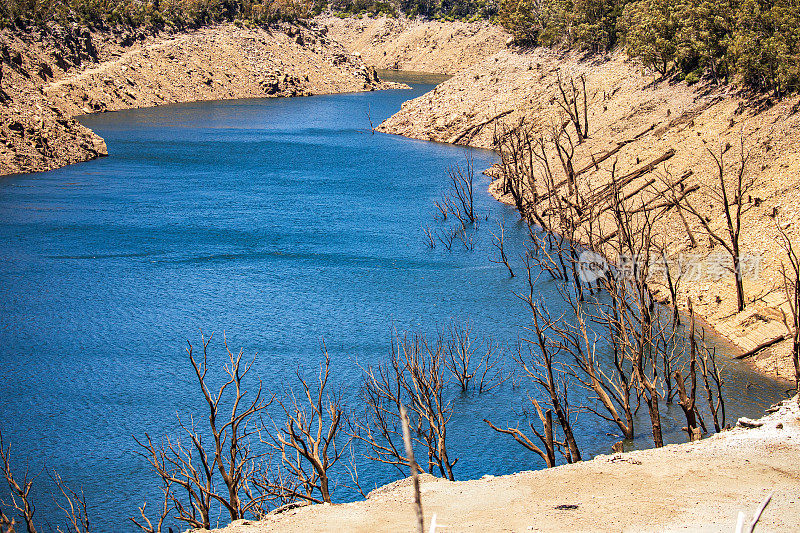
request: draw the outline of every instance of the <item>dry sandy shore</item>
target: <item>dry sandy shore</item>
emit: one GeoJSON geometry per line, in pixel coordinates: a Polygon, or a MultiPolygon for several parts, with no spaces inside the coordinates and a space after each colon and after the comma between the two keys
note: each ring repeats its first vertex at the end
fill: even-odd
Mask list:
{"type": "MultiPolygon", "coordinates": [[[[590,461],[543,470],[462,482],[450,482],[426,476],[422,485],[422,501],[427,525],[434,514],[443,531],[733,531],[739,511],[745,511],[749,520],[764,498],[772,492],[773,496],[758,525],[757,531],[794,531],[800,523],[800,465],[796,460],[800,451],[800,412],[795,399],[782,403],[777,411],[760,420],[761,427],[750,429],[738,427],[699,442],[668,446],[664,448],[597,457],[590,461]],[[567,509],[558,506],[576,506],[567,509]]],[[[412,489],[407,479],[373,491],[365,501],[339,505],[318,505],[291,510],[259,522],[233,524],[219,531],[226,533],[248,533],[292,531],[335,531],[392,532],[413,530],[412,489]]],[[[520,469],[525,468],[531,458],[520,449],[520,469]]]]}
{"type": "Polygon", "coordinates": [[[77,30],[65,35],[20,34],[0,31],[0,48],[5,56],[0,99],[0,175],[14,173],[46,170],[104,155],[108,152],[103,140],[71,118],[83,114],[180,102],[257,97],[297,96],[382,89],[397,86],[379,81],[374,70],[329,37],[325,28],[305,27],[283,24],[270,29],[247,29],[228,24],[184,33],[152,35],[107,32],[99,33],[77,30]]]}
{"type": "MultiPolygon", "coordinates": [[[[566,78],[585,74],[589,96],[589,140],[576,148],[575,168],[591,166],[592,158],[630,140],[614,157],[580,175],[584,183],[596,187],[608,182],[612,163],[619,177],[673,150],[674,156],[628,186],[633,190],[650,180],[674,179],[689,171],[693,173],[686,186],[713,184],[716,168],[703,142],[716,149],[728,143],[735,149],[727,156],[730,163],[743,135],[752,154],[747,171],[756,178],[757,187],[750,194],[742,234],[742,254],[759,258],[758,269],[745,278],[747,309],[737,314],[734,288],[730,274],[714,274],[708,265],[723,249],[712,245],[696,218],[689,221],[699,245],[692,247],[684,226],[673,209],[659,223],[658,231],[673,258],[683,257],[695,261],[706,273],[696,280],[683,279],[677,300],[683,309],[691,296],[696,312],[721,334],[745,352],[788,332],[783,319],[790,309],[783,291],[780,270],[784,255],[779,244],[778,224],[796,240],[800,237],[800,101],[797,95],[778,102],[699,84],[691,88],[682,82],[657,81],[622,53],[604,57],[588,57],[539,49],[533,51],[505,50],[462,71],[427,94],[405,103],[400,111],[378,127],[380,131],[435,141],[491,147],[494,133],[505,124],[514,124],[523,116],[543,130],[559,118],[555,99],[557,74],[566,78]]],[[[764,374],[793,379],[788,341],[758,353],[752,360],[764,374]]],[[[721,209],[707,211],[715,229],[722,230],[724,219],[721,209]]],[[[702,207],[713,202],[702,191],[690,197],[694,204],[702,207]]],[[[512,201],[498,194],[499,181],[490,190],[503,201],[512,201]]],[[[669,292],[662,288],[656,296],[666,300],[669,292]]]]}
{"type": "Polygon", "coordinates": [[[481,61],[506,47],[506,42],[509,36],[500,26],[484,22],[472,23],[411,20],[406,18],[371,17],[342,19],[330,16],[318,17],[317,22],[327,27],[331,37],[362,57],[366,64],[379,68],[445,74],[452,74],[481,61]]]}

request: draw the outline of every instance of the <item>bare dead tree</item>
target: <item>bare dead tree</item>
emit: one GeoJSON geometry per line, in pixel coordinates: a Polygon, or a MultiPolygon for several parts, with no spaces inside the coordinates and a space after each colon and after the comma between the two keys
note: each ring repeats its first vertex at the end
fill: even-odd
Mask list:
{"type": "Polygon", "coordinates": [[[225,348],[229,361],[225,368],[228,379],[214,395],[209,389],[205,379],[208,368],[207,359],[207,342],[203,346],[203,362],[196,361],[192,355],[192,348],[189,344],[188,354],[209,410],[209,427],[213,441],[213,447],[216,466],[228,492],[228,498],[215,497],[229,513],[232,521],[243,518],[252,511],[259,513],[260,499],[253,499],[248,486],[248,479],[254,469],[254,462],[257,458],[250,445],[249,438],[260,430],[259,424],[254,421],[254,417],[269,406],[275,397],[264,400],[260,379],[257,388],[248,401],[245,397],[249,393],[243,386],[243,382],[252,367],[255,357],[248,363],[242,365],[243,349],[235,355],[229,349],[225,339],[225,348]],[[230,417],[219,425],[217,421],[223,397],[229,387],[233,387],[234,394],[230,417]],[[246,497],[248,501],[242,501],[242,496],[246,497]]]}
{"type": "Polygon", "coordinates": [[[496,233],[492,232],[493,238],[493,245],[498,251],[500,259],[496,260],[491,259],[489,260],[495,263],[501,263],[505,265],[512,279],[515,275],[513,270],[509,263],[508,257],[505,250],[505,221],[502,217],[498,223],[498,232],[496,233]]]}
{"type": "MultiPolygon", "coordinates": [[[[576,177],[576,173],[573,162],[575,155],[575,147],[570,136],[562,124],[554,124],[552,127],[552,142],[555,148],[567,181],[569,197],[573,197],[577,192],[576,177]]],[[[556,195],[548,195],[554,200],[562,200],[567,204],[567,198],[560,198],[556,195]]],[[[580,209],[574,202],[571,207],[580,209]]]]}
{"type": "MultiPolygon", "coordinates": [[[[27,533],[35,533],[42,530],[37,528],[34,518],[36,508],[31,495],[31,491],[40,474],[31,476],[28,467],[24,471],[21,478],[16,477],[12,469],[11,446],[5,444],[0,430],[0,471],[10,491],[10,501],[0,501],[0,506],[10,509],[21,519],[27,533]]],[[[56,531],[60,533],[91,533],[86,501],[83,491],[79,493],[69,488],[58,473],[54,471],[48,474],[62,498],[56,500],[56,505],[65,513],[66,519],[65,524],[56,526],[56,531]]],[[[0,531],[7,533],[15,533],[16,517],[6,515],[0,508],[0,531]]]]}
{"type": "Polygon", "coordinates": [[[604,310],[597,300],[592,302],[597,310],[597,315],[587,317],[587,312],[582,304],[571,297],[567,291],[561,291],[565,298],[570,304],[575,317],[574,321],[554,325],[554,330],[561,343],[570,355],[574,364],[568,370],[575,381],[592,393],[591,399],[600,403],[602,410],[590,404],[582,407],[601,418],[615,424],[625,439],[633,439],[635,430],[633,413],[634,409],[631,399],[634,386],[633,367],[624,346],[619,344],[613,315],[604,310]],[[609,368],[605,368],[598,356],[598,334],[593,331],[590,320],[605,327],[607,335],[611,342],[609,346],[613,360],[609,368]]]}
{"type": "Polygon", "coordinates": [[[371,117],[371,108],[369,105],[366,114],[367,118],[370,125],[370,130],[372,135],[374,135],[376,130],[371,117]]]}
{"type": "Polygon", "coordinates": [[[737,296],[737,311],[743,311],[746,304],[742,278],[743,270],[741,262],[741,233],[743,217],[755,204],[745,203],[745,198],[754,188],[756,184],[755,175],[748,172],[748,164],[751,154],[746,145],[744,136],[741,136],[737,162],[731,171],[725,157],[730,145],[720,146],[718,152],[706,146],[707,151],[713,159],[717,170],[716,183],[712,186],[707,187],[707,195],[712,201],[713,211],[720,210],[724,218],[724,229],[712,227],[710,216],[702,212],[686,199],[685,209],[698,220],[709,237],[715,242],[721,245],[730,257],[732,262],[729,268],[733,275],[737,296]],[[732,177],[733,183],[729,183],[732,177]]]}
{"type": "Polygon", "coordinates": [[[664,330],[670,329],[671,335],[661,335],[657,340],[657,347],[660,353],[656,356],[662,359],[663,393],[664,400],[667,404],[671,404],[678,395],[678,391],[674,378],[675,369],[681,366],[685,359],[688,344],[688,340],[686,336],[679,333],[680,324],[673,320],[669,328],[664,327],[664,330]]]}
{"type": "Polygon", "coordinates": [[[450,336],[446,342],[446,357],[444,363],[446,367],[457,381],[462,391],[467,391],[477,371],[474,361],[476,359],[475,354],[477,347],[471,336],[471,328],[469,323],[463,326],[451,323],[449,330],[450,336]]]}
{"type": "Polygon", "coordinates": [[[425,243],[428,248],[433,249],[436,247],[436,238],[433,231],[428,225],[423,228],[423,232],[425,239],[425,243]]]}
{"type": "Polygon", "coordinates": [[[778,222],[778,228],[781,235],[781,243],[788,260],[789,265],[783,264],[781,268],[784,292],[789,304],[789,317],[784,312],[784,322],[793,339],[792,350],[792,358],[795,374],[796,392],[800,394],[800,258],[797,247],[784,227],[778,222]]]}
{"type": "Polygon", "coordinates": [[[509,126],[504,125],[494,134],[493,145],[500,158],[499,164],[499,176],[502,181],[502,192],[506,194],[511,193],[517,210],[523,215],[528,212],[528,200],[526,196],[526,191],[532,191],[534,202],[536,194],[534,163],[532,146],[534,137],[529,126],[523,119],[519,123],[509,126]]]}
{"type": "Polygon", "coordinates": [[[455,235],[462,244],[466,250],[470,251],[474,249],[475,242],[473,232],[468,231],[466,226],[462,225],[454,228],[455,235]]]}
{"type": "Polygon", "coordinates": [[[561,239],[549,231],[540,232],[531,224],[528,225],[529,239],[525,244],[526,253],[525,256],[538,270],[548,273],[552,279],[556,280],[565,279],[566,267],[562,253],[561,239]]]}
{"type": "Polygon", "coordinates": [[[406,375],[402,379],[406,394],[410,398],[409,409],[422,425],[422,435],[429,454],[429,472],[437,469],[442,476],[454,481],[453,468],[459,459],[450,459],[446,444],[447,426],[453,414],[452,404],[445,398],[445,387],[447,383],[445,376],[445,345],[439,338],[434,345],[429,344],[425,338],[419,335],[414,335],[409,339],[401,339],[399,346],[406,375]]]}
{"type": "Polygon", "coordinates": [[[586,89],[586,80],[584,75],[578,76],[578,85],[574,78],[570,77],[566,84],[559,72],[557,77],[557,81],[559,92],[556,101],[561,109],[568,115],[570,121],[574,126],[579,145],[588,137],[588,95],[586,89]]]}
{"type": "MultiPolygon", "coordinates": [[[[212,501],[215,461],[202,445],[202,438],[193,423],[188,427],[179,419],[179,427],[187,436],[190,444],[186,445],[179,439],[174,440],[168,439],[162,443],[154,443],[147,433],[142,441],[135,439],[143,450],[140,454],[152,467],[163,483],[172,487],[169,493],[170,505],[177,513],[174,518],[194,528],[209,528],[211,524],[212,501]],[[176,491],[174,487],[180,487],[181,491],[176,491]]],[[[142,507],[147,506],[145,501],[142,507]]]]}
{"type": "Polygon", "coordinates": [[[440,230],[436,232],[436,236],[445,248],[446,250],[451,251],[454,242],[458,236],[460,232],[461,226],[458,226],[453,229],[447,230],[440,230]]]}
{"type": "Polygon", "coordinates": [[[448,171],[450,178],[453,195],[451,198],[451,212],[460,214],[464,219],[470,223],[474,223],[476,219],[474,207],[474,167],[472,158],[468,157],[464,168],[458,165],[452,166],[448,171]]]}
{"type": "Polygon", "coordinates": [[[518,362],[528,377],[549,396],[548,402],[563,432],[565,447],[564,455],[568,463],[580,461],[581,455],[573,430],[567,393],[569,385],[569,375],[557,361],[563,350],[563,345],[548,338],[547,333],[557,321],[553,319],[545,309],[537,303],[534,289],[536,278],[532,272],[530,262],[526,262],[528,292],[516,295],[526,303],[531,313],[532,325],[528,329],[533,335],[534,339],[524,339],[529,344],[535,346],[539,350],[530,350],[529,354],[535,356],[530,360],[519,358],[518,362]]]}
{"type": "Polygon", "coordinates": [[[497,345],[495,341],[490,338],[486,340],[486,348],[480,361],[476,375],[478,393],[488,392],[498,387],[513,378],[513,372],[505,370],[502,365],[502,359],[506,351],[497,345]]]}
{"type": "Polygon", "coordinates": [[[716,348],[709,348],[705,343],[704,332],[699,342],[696,338],[694,342],[698,343],[698,351],[701,355],[699,362],[701,366],[701,374],[706,395],[707,404],[714,424],[715,431],[718,433],[726,427],[726,420],[725,401],[723,392],[724,380],[722,370],[717,361],[716,352],[716,348]]]}
{"type": "Polygon", "coordinates": [[[451,457],[447,448],[447,427],[453,413],[453,408],[445,393],[447,383],[446,348],[442,335],[434,343],[430,343],[420,334],[414,333],[409,336],[393,335],[388,362],[364,369],[365,375],[361,396],[366,407],[365,412],[357,424],[359,431],[357,438],[369,446],[368,459],[394,466],[400,473],[410,467],[407,456],[403,453],[401,422],[399,418],[400,406],[406,404],[412,429],[414,443],[428,451],[427,471],[431,473],[437,472],[443,477],[454,480],[453,469],[459,460],[451,457]]]}
{"type": "Polygon", "coordinates": [[[490,338],[476,339],[469,323],[461,324],[452,321],[446,331],[446,335],[440,336],[445,352],[444,364],[458,384],[463,393],[473,387],[480,393],[489,391],[501,385],[509,379],[509,374],[503,371],[500,358],[503,354],[503,350],[490,338]]]}
{"type": "Polygon", "coordinates": [[[442,199],[433,202],[439,213],[435,218],[445,222],[450,215],[457,220],[457,226],[450,231],[450,241],[462,234],[466,234],[468,227],[475,224],[477,218],[474,206],[474,168],[472,159],[468,158],[465,167],[454,165],[448,170],[451,186],[448,192],[443,195],[442,199]]]}
{"type": "Polygon", "coordinates": [[[710,432],[698,407],[698,398],[699,394],[697,380],[700,378],[714,431],[719,432],[725,427],[725,404],[723,391],[724,381],[721,368],[718,363],[715,348],[710,348],[705,341],[705,333],[698,335],[694,318],[693,308],[689,300],[690,324],[690,330],[687,341],[682,344],[684,350],[688,344],[688,361],[684,352],[683,366],[686,373],[684,377],[679,369],[674,372],[675,381],[679,397],[679,404],[683,411],[687,424],[683,429],[690,441],[699,440],[704,433],[710,432]]]}
{"type": "Polygon", "coordinates": [[[232,520],[253,516],[261,517],[269,500],[266,495],[252,491],[252,481],[265,454],[253,449],[253,440],[263,428],[258,415],[272,403],[274,396],[265,400],[260,380],[250,393],[243,385],[255,359],[243,363],[243,350],[235,354],[229,350],[226,339],[224,344],[228,359],[223,369],[228,379],[213,393],[208,384],[208,347],[212,337],[202,336],[202,358],[196,359],[193,346],[189,341],[186,351],[208,410],[208,427],[202,431],[196,426],[192,416],[187,426],[178,416],[178,426],[185,441],[180,438],[155,444],[147,432],[144,440],[135,439],[141,448],[140,455],[148,462],[167,489],[167,495],[176,513],[175,518],[194,528],[210,528],[212,508],[215,504],[227,511],[232,520]],[[219,492],[214,484],[218,474],[222,480],[226,493],[219,492]],[[203,441],[204,434],[211,437],[211,446],[207,448],[203,441]],[[230,413],[224,417],[219,416],[224,412],[230,413]]]}
{"type": "MultiPolygon", "coordinates": [[[[555,323],[548,316],[534,317],[532,330],[536,332],[537,340],[519,344],[515,358],[531,381],[536,389],[546,399],[540,400],[529,395],[528,400],[535,409],[541,428],[537,428],[530,415],[525,415],[530,429],[541,444],[538,445],[520,429],[519,425],[502,428],[485,419],[486,423],[497,432],[509,435],[522,446],[540,456],[547,467],[556,466],[556,455],[562,455],[567,464],[582,460],[572,428],[572,408],[569,401],[569,374],[562,368],[565,366],[555,360],[558,354],[557,344],[549,342],[545,336],[545,331],[555,323]],[[545,342],[546,350],[541,349],[541,342],[545,342]],[[555,411],[557,424],[552,420],[555,411]]],[[[539,308],[534,304],[538,314],[539,308]]]]}
{"type": "Polygon", "coordinates": [[[403,453],[402,422],[400,418],[400,410],[404,389],[400,379],[404,372],[400,365],[400,357],[393,356],[387,364],[363,368],[364,378],[360,393],[361,403],[365,405],[364,413],[354,419],[356,430],[353,434],[354,438],[366,444],[369,450],[365,455],[369,460],[393,466],[401,474],[408,468],[412,467],[407,454],[403,453]]]}
{"type": "Polygon", "coordinates": [[[679,398],[679,404],[683,411],[688,425],[683,428],[691,442],[701,438],[701,426],[704,426],[701,415],[697,409],[696,403],[697,393],[697,358],[698,360],[695,325],[691,300],[689,302],[690,316],[690,357],[689,362],[688,377],[690,385],[688,392],[686,388],[684,379],[681,374],[680,370],[675,371],[674,375],[678,390],[679,398]]]}
{"type": "Polygon", "coordinates": [[[267,442],[281,458],[281,467],[292,481],[288,485],[283,481],[279,484],[265,479],[260,483],[265,492],[293,499],[300,499],[315,503],[332,502],[333,482],[330,475],[343,458],[347,457],[353,437],[349,429],[349,414],[343,405],[341,393],[328,391],[332,359],[323,344],[324,361],[319,371],[317,384],[312,388],[298,371],[297,378],[302,391],[299,398],[293,394],[290,400],[277,400],[284,412],[285,422],[281,428],[273,421],[274,431],[267,442]]]}
{"type": "Polygon", "coordinates": [[[15,477],[11,464],[11,446],[4,443],[1,431],[0,434],[0,469],[7,485],[10,490],[11,502],[4,501],[0,502],[4,507],[13,509],[20,517],[24,523],[28,533],[37,533],[34,518],[36,509],[31,497],[30,492],[38,475],[32,477],[27,467],[24,471],[21,478],[15,477]]]}

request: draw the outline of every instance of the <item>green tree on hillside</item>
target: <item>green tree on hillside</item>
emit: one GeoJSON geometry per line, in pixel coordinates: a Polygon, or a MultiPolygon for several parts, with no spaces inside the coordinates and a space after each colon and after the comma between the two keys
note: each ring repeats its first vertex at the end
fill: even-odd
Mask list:
{"type": "Polygon", "coordinates": [[[638,58],[648,67],[665,76],[675,58],[677,47],[675,38],[678,25],[673,0],[643,0],[626,5],[620,21],[620,29],[625,35],[625,49],[631,57],[638,58]]]}
{"type": "Polygon", "coordinates": [[[607,51],[617,43],[617,20],[622,13],[627,0],[574,0],[573,14],[575,27],[574,36],[575,43],[582,49],[587,49],[595,51],[607,51]]]}
{"type": "Polygon", "coordinates": [[[762,89],[774,90],[777,96],[789,90],[797,90],[800,77],[800,12],[797,1],[781,0],[774,2],[762,0],[743,0],[737,15],[736,31],[733,37],[729,54],[735,69],[744,83],[762,89]]]}
{"type": "Polygon", "coordinates": [[[677,17],[680,22],[676,35],[677,59],[683,72],[691,72],[699,67],[707,70],[716,82],[728,79],[729,73],[726,60],[727,52],[735,22],[736,0],[677,0],[677,17]]]}

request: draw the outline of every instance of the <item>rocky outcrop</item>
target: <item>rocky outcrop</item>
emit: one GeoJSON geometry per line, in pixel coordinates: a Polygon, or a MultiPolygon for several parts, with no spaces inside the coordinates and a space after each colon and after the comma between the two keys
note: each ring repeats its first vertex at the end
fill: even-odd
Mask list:
{"type": "Polygon", "coordinates": [[[27,41],[6,31],[0,32],[0,136],[0,174],[47,170],[68,164],[83,161],[107,154],[105,143],[100,137],[81,125],[60,107],[52,103],[41,91],[43,84],[78,64],[90,59],[94,51],[93,47],[88,46],[80,31],[76,31],[46,38],[40,33],[26,35],[27,41]],[[54,38],[60,38],[64,44],[57,53],[54,38]]]}

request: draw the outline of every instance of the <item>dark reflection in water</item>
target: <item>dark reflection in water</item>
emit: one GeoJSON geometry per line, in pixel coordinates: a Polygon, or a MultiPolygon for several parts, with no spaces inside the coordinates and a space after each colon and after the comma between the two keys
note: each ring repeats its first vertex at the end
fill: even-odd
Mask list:
{"type": "MultiPolygon", "coordinates": [[[[524,308],[512,292],[522,287],[520,278],[509,279],[505,267],[490,262],[492,221],[505,216],[509,253],[517,265],[525,232],[511,209],[494,202],[484,191],[489,181],[481,175],[476,209],[491,219],[480,226],[474,251],[426,248],[421,227],[433,223],[433,203],[447,188],[446,170],[472,156],[478,169],[487,168],[495,157],[489,152],[369,133],[368,109],[374,122],[390,116],[404,101],[432,88],[416,84],[414,90],[302,98],[199,103],[89,116],[82,120],[106,139],[111,157],[46,173],[6,178],[0,181],[0,240],[5,246],[0,286],[0,425],[20,464],[57,469],[74,487],[84,487],[98,531],[130,530],[128,519],[145,497],[155,506],[158,488],[136,451],[131,435],[167,435],[174,427],[174,414],[200,410],[202,403],[184,356],[186,338],[199,342],[200,330],[215,333],[213,362],[220,363],[223,332],[231,345],[259,355],[253,370],[269,389],[285,390],[298,367],[311,370],[319,363],[322,337],[335,361],[334,380],[352,401],[361,377],[356,363],[373,364],[386,358],[392,328],[433,333],[453,320],[469,320],[476,334],[491,335],[500,343],[513,343],[528,319],[524,308]]],[[[489,429],[481,419],[513,424],[528,388],[523,381],[517,390],[508,385],[484,395],[453,393],[455,412],[449,434],[452,456],[461,458],[454,472],[461,479],[541,467],[536,457],[489,429]]],[[[756,414],[782,394],[779,385],[732,365],[730,417],[756,414]]],[[[588,455],[607,451],[614,439],[612,426],[582,415],[579,438],[588,455]]],[[[396,473],[376,465],[362,465],[362,481],[371,486],[394,480],[396,473]]],[[[50,497],[38,491],[39,516],[52,521],[59,514],[50,497]]],[[[538,285],[542,298],[558,312],[555,284],[543,280],[538,285]]],[[[674,422],[664,421],[670,441],[683,440],[674,422]]]]}

